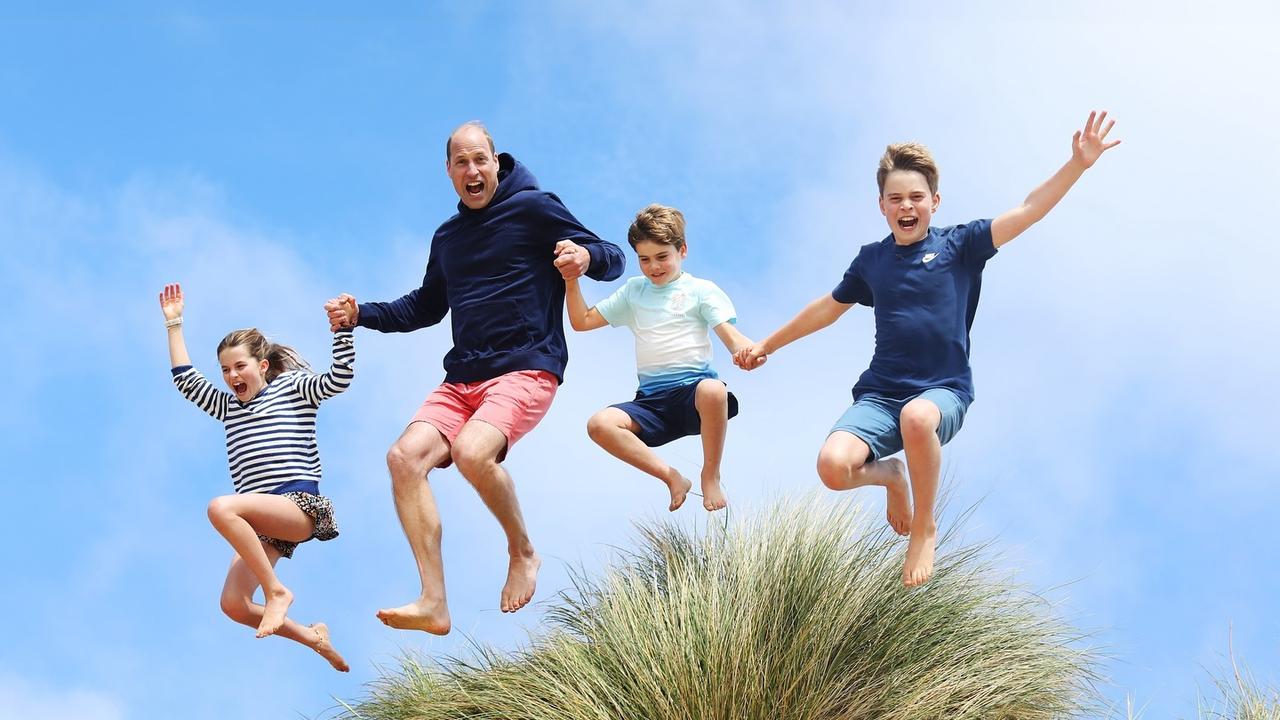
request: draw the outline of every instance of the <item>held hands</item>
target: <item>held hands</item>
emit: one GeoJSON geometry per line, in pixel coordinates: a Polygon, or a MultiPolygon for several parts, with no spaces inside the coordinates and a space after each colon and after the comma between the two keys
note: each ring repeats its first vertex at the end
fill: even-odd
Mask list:
{"type": "Polygon", "coordinates": [[[159,299],[162,310],[166,320],[172,321],[181,319],[183,315],[184,303],[183,295],[179,283],[167,284],[159,295],[159,299]]]}
{"type": "Polygon", "coordinates": [[[554,264],[565,280],[571,280],[582,276],[587,270],[590,263],[590,254],[586,248],[578,245],[570,240],[562,240],[556,243],[554,252],[556,256],[554,264]]]}
{"type": "Polygon", "coordinates": [[[737,351],[733,356],[733,361],[736,366],[745,371],[751,371],[763,365],[767,360],[767,354],[764,349],[762,343],[755,343],[737,351]]]}
{"type": "Polygon", "coordinates": [[[335,332],[340,329],[354,327],[358,319],[358,306],[355,298],[348,294],[344,293],[335,298],[331,299],[323,305],[327,313],[330,325],[330,331],[335,332]]]}
{"type": "Polygon", "coordinates": [[[1099,115],[1097,111],[1091,111],[1083,130],[1074,134],[1072,144],[1072,158],[1081,164],[1084,169],[1090,168],[1105,151],[1121,143],[1120,139],[1109,143],[1104,141],[1114,124],[1114,120],[1106,122],[1107,113],[1104,109],[1099,115]]]}

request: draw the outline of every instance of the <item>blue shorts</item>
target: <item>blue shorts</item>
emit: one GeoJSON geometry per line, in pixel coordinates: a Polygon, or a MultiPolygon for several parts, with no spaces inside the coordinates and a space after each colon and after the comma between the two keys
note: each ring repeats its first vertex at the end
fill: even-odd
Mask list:
{"type": "MultiPolygon", "coordinates": [[[[649,394],[638,393],[633,401],[610,405],[625,412],[639,428],[638,436],[648,447],[657,447],[686,436],[700,434],[700,418],[695,405],[696,391],[701,380],[666,390],[662,390],[649,394]]],[[[738,415],[738,401],[731,391],[728,395],[728,419],[738,415]]]]}
{"type": "Polygon", "coordinates": [[[933,388],[901,400],[872,393],[865,393],[856,400],[832,428],[831,432],[844,431],[852,434],[863,440],[871,449],[872,461],[887,457],[903,449],[903,442],[900,430],[900,414],[903,407],[910,401],[918,397],[930,401],[940,409],[941,418],[937,433],[942,445],[948,443],[960,430],[968,406],[953,391],[943,388],[933,388]]]}

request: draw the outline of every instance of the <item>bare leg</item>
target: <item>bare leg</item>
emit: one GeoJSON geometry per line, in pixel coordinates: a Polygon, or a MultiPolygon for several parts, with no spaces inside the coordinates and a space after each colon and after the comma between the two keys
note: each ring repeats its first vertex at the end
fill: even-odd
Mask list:
{"type": "Polygon", "coordinates": [[[421,594],[415,601],[399,607],[380,609],[376,616],[386,625],[400,629],[415,629],[439,635],[446,635],[452,627],[446,599],[441,547],[442,529],[440,518],[427,478],[428,472],[449,458],[449,445],[441,433],[429,423],[415,422],[409,425],[389,451],[387,457],[396,510],[416,563],[420,578],[421,594]]]}
{"type": "Polygon", "coordinates": [[[938,406],[927,400],[918,397],[905,405],[900,416],[900,424],[910,476],[914,508],[914,514],[911,525],[911,537],[903,570],[903,584],[908,587],[917,586],[929,580],[933,571],[937,531],[934,512],[941,463],[942,445],[936,433],[942,418],[938,406]]]}
{"type": "MultiPolygon", "coordinates": [[[[235,556],[232,561],[221,596],[221,607],[224,613],[234,621],[254,628],[258,627],[264,614],[264,607],[251,599],[259,585],[255,577],[241,557],[235,556]]],[[[344,659],[330,643],[328,629],[324,623],[316,623],[310,626],[303,626],[287,616],[274,634],[302,644],[318,653],[338,671],[346,672],[350,669],[344,659]]],[[[262,547],[273,567],[280,556],[278,549],[264,543],[262,547]]]]}
{"type": "Polygon", "coordinates": [[[506,436],[494,426],[479,420],[472,420],[465,425],[453,444],[452,457],[460,472],[473,486],[498,521],[507,537],[509,558],[508,576],[501,594],[500,608],[504,612],[514,612],[523,607],[531,600],[535,590],[537,573],[541,563],[528,536],[511,477],[496,458],[507,446],[506,436]]]}
{"type": "Polygon", "coordinates": [[[639,428],[627,413],[617,408],[609,407],[598,412],[588,420],[588,433],[591,439],[616,458],[660,480],[668,487],[670,494],[669,511],[674,511],[682,505],[691,486],[691,482],[664,461],[638,437],[639,428]]]}
{"type": "Polygon", "coordinates": [[[900,535],[907,535],[912,527],[912,512],[909,489],[903,464],[900,460],[893,458],[867,462],[871,455],[870,449],[864,441],[851,433],[838,429],[829,435],[820,452],[818,459],[818,473],[824,485],[833,490],[847,490],[868,485],[884,486],[887,492],[887,519],[890,526],[900,535]]]}
{"type": "Polygon", "coordinates": [[[208,507],[208,517],[215,528],[231,545],[264,590],[265,610],[256,635],[261,638],[274,633],[283,622],[293,598],[292,594],[279,580],[259,538],[258,533],[281,540],[299,543],[311,537],[314,529],[314,520],[286,497],[266,494],[238,494],[213,498],[208,507]]]}
{"type": "Polygon", "coordinates": [[[704,454],[704,461],[701,476],[701,486],[704,508],[710,512],[724,508],[728,504],[720,484],[720,469],[727,430],[728,416],[728,391],[722,380],[700,380],[695,393],[695,407],[700,418],[700,430],[704,454]]]}

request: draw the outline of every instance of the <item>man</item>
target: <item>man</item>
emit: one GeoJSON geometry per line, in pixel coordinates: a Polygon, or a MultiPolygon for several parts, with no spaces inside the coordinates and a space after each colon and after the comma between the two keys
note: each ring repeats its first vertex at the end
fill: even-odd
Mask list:
{"type": "Polygon", "coordinates": [[[509,154],[497,154],[488,131],[478,122],[468,122],[453,132],[446,143],[447,172],[460,199],[458,213],[439,227],[434,236],[422,286],[392,302],[358,303],[348,294],[325,303],[332,327],[357,325],[385,332],[407,332],[433,325],[452,312],[453,348],[444,356],[445,381],[429,396],[387,455],[397,513],[417,563],[422,590],[418,599],[401,607],[379,610],[378,617],[389,626],[444,635],[451,629],[443,576],[440,517],[426,478],[431,469],[455,463],[497,519],[508,539],[509,569],[499,604],[503,612],[513,612],[528,604],[534,593],[540,561],[528,537],[511,478],[500,464],[511,446],[538,423],[550,407],[568,360],[562,321],[566,279],[584,275],[602,281],[620,277],[626,261],[620,248],[597,237],[579,223],[554,194],[541,191],[533,175],[509,154]]]}

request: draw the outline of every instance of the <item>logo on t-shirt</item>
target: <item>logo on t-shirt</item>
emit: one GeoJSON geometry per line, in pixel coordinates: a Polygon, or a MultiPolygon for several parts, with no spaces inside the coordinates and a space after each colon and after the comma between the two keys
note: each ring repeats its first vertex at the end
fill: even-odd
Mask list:
{"type": "Polygon", "coordinates": [[[937,257],[938,253],[936,252],[932,252],[924,255],[922,261],[927,264],[932,260],[937,257]]]}
{"type": "Polygon", "coordinates": [[[691,300],[687,294],[682,290],[678,290],[671,295],[668,301],[668,311],[674,314],[680,314],[688,311],[691,304],[691,300]]]}

